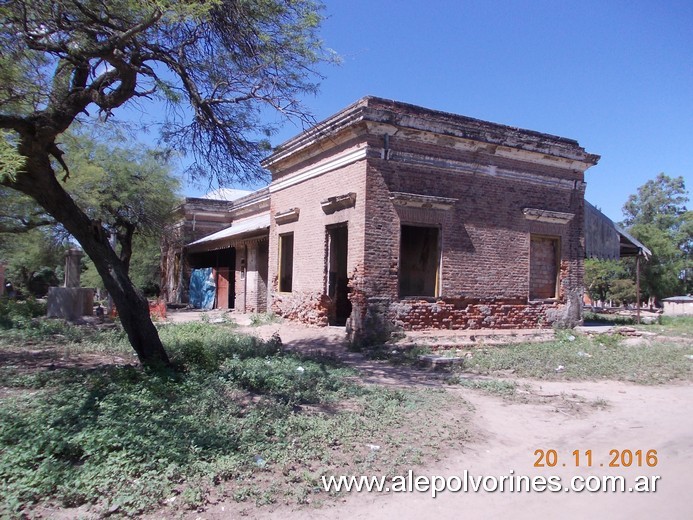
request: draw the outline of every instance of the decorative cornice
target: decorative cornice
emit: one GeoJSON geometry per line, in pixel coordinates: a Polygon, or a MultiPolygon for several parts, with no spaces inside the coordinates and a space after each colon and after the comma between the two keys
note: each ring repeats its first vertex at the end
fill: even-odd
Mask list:
{"type": "Polygon", "coordinates": [[[298,208],[292,208],[285,211],[275,213],[275,216],[274,216],[276,224],[279,225],[297,221],[299,219],[300,209],[298,208]]]}
{"type": "Polygon", "coordinates": [[[523,213],[526,219],[536,221],[555,224],[566,224],[574,218],[574,214],[534,208],[524,208],[523,213]]]}
{"type": "Polygon", "coordinates": [[[459,199],[423,195],[411,193],[397,192],[391,192],[389,197],[393,204],[401,206],[429,209],[450,210],[459,199]]]}
{"type": "Polygon", "coordinates": [[[555,178],[527,172],[521,172],[499,168],[493,165],[483,165],[429,156],[409,152],[391,151],[389,160],[415,166],[422,166],[477,175],[485,175],[513,181],[525,182],[538,185],[571,190],[583,188],[585,183],[581,181],[555,178]]]}
{"type": "Polygon", "coordinates": [[[356,193],[351,192],[344,195],[330,197],[322,201],[321,202],[321,206],[324,213],[328,215],[347,208],[355,206],[356,198],[356,193]]]}
{"type": "Polygon", "coordinates": [[[364,146],[325,162],[315,167],[307,169],[299,174],[288,178],[279,180],[270,184],[268,192],[273,193],[321,175],[328,172],[348,165],[360,160],[365,159],[368,155],[368,148],[364,146]]]}
{"type": "Polygon", "coordinates": [[[539,155],[583,163],[582,171],[598,162],[600,156],[588,153],[575,140],[525,129],[480,120],[456,114],[448,113],[400,102],[367,96],[327,119],[280,145],[276,151],[262,162],[262,166],[272,170],[281,169],[280,163],[302,151],[313,147],[321,141],[334,138],[346,129],[364,125],[388,125],[393,133],[402,131],[408,134],[419,132],[432,134],[456,140],[472,141],[484,145],[497,146],[522,150],[539,155]]]}

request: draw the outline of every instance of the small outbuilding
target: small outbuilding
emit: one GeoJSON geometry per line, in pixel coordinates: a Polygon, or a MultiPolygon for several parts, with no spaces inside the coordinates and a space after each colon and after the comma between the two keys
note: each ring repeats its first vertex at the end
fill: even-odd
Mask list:
{"type": "Polygon", "coordinates": [[[693,316],[693,296],[674,296],[663,300],[663,314],[669,316],[693,316]]]}

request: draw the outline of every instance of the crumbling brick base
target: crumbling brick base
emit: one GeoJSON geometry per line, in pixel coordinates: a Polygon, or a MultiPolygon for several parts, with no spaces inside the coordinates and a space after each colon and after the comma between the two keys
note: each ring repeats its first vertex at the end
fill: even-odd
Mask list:
{"type": "Polygon", "coordinates": [[[406,300],[392,303],[390,307],[395,327],[407,330],[450,329],[519,329],[551,327],[562,315],[565,305],[556,301],[527,302],[526,299],[480,299],[446,298],[433,301],[419,300],[406,300]]]}
{"type": "Polygon", "coordinates": [[[272,312],[287,319],[297,321],[311,325],[324,326],[328,325],[329,308],[331,303],[329,298],[325,294],[298,292],[291,293],[275,293],[272,300],[272,312]]]}

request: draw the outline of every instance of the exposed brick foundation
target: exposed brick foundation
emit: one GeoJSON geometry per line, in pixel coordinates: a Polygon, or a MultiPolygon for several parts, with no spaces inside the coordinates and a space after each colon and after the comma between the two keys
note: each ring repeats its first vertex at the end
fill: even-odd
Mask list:
{"type": "Polygon", "coordinates": [[[553,321],[550,316],[556,313],[560,306],[559,302],[530,302],[520,299],[475,299],[445,298],[431,302],[423,300],[406,300],[391,304],[390,308],[392,313],[395,326],[407,330],[446,329],[518,329],[550,327],[553,321]]]}
{"type": "Polygon", "coordinates": [[[274,293],[271,310],[276,314],[290,320],[300,321],[307,324],[321,326],[327,326],[330,304],[329,298],[324,294],[316,292],[312,293],[302,292],[295,292],[291,293],[274,293]]]}

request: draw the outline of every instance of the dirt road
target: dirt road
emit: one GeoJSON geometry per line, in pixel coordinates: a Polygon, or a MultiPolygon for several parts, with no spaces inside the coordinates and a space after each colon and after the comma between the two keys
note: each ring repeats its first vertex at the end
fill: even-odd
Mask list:
{"type": "MultiPolygon", "coordinates": [[[[445,386],[452,398],[461,397],[473,407],[471,430],[474,438],[461,453],[441,448],[442,460],[416,468],[415,475],[448,477],[464,475],[501,477],[505,475],[560,476],[562,490],[558,492],[444,492],[434,499],[429,492],[397,493],[352,493],[339,502],[329,502],[321,508],[289,507],[252,509],[244,512],[251,518],[351,519],[355,518],[436,519],[578,519],[693,519],[693,384],[644,386],[615,382],[546,382],[528,381],[526,395],[511,401],[476,390],[445,386]],[[564,491],[573,476],[588,476],[623,475],[628,489],[638,476],[659,477],[655,492],[643,493],[584,492],[564,491]],[[642,450],[642,466],[635,460],[630,467],[609,467],[611,450],[642,450]],[[559,460],[555,467],[535,468],[536,450],[555,450],[559,460]],[[657,450],[657,466],[648,468],[645,455],[650,450],[657,450]],[[574,450],[580,451],[582,467],[575,467],[574,450]],[[592,468],[586,467],[586,450],[592,452],[592,468]]],[[[393,386],[423,387],[442,384],[437,378],[350,355],[341,349],[340,357],[348,359],[360,372],[364,382],[393,386]]],[[[342,349],[343,334],[338,329],[316,332],[309,328],[274,324],[247,331],[265,338],[278,331],[287,346],[342,349]]],[[[231,518],[238,505],[216,504],[196,518],[231,518]]],[[[459,416],[470,415],[466,406],[459,416]]]]}
{"type": "MultiPolygon", "coordinates": [[[[560,475],[564,485],[575,475],[624,475],[628,486],[639,475],[660,476],[655,493],[605,493],[545,492],[541,493],[493,492],[443,493],[434,499],[427,493],[401,493],[395,494],[361,493],[348,497],[345,503],[310,513],[310,518],[395,518],[399,519],[444,518],[490,519],[585,518],[634,519],[646,518],[687,519],[693,515],[692,473],[693,457],[693,386],[646,387],[607,382],[603,383],[547,383],[535,389],[543,395],[574,395],[584,403],[571,413],[563,411],[556,403],[508,403],[499,398],[483,395],[475,391],[464,391],[464,396],[475,408],[475,426],[482,434],[479,442],[472,444],[462,453],[451,453],[440,463],[429,465],[417,470],[417,475],[461,476],[465,470],[476,476],[518,475],[560,475]],[[657,450],[658,463],[656,467],[607,468],[612,450],[657,450]],[[555,449],[559,457],[555,468],[534,468],[536,449],[555,449]],[[593,465],[591,469],[575,467],[572,452],[579,449],[583,453],[592,449],[593,465]],[[592,403],[607,401],[605,409],[595,409],[592,403]]],[[[306,517],[306,511],[297,512],[296,517],[306,517]]]]}
{"type": "MultiPolygon", "coordinates": [[[[439,463],[431,463],[416,469],[415,475],[462,476],[465,470],[472,476],[537,475],[559,475],[564,489],[574,476],[622,475],[630,488],[638,476],[659,476],[655,492],[644,493],[580,492],[444,492],[434,499],[430,493],[352,493],[342,502],[316,509],[257,511],[261,516],[273,517],[326,519],[379,518],[415,519],[428,518],[464,518],[468,519],[511,518],[516,520],[546,518],[576,519],[581,518],[638,519],[642,518],[693,519],[693,385],[644,386],[615,382],[528,382],[527,398],[512,402],[474,390],[446,387],[449,392],[459,395],[473,406],[475,440],[462,452],[448,452],[439,463]],[[611,450],[642,450],[643,458],[648,450],[657,450],[657,466],[648,468],[646,459],[639,468],[635,461],[628,467],[609,467],[611,450]],[[556,451],[559,463],[554,467],[534,468],[538,449],[556,451]],[[574,450],[580,450],[582,467],[575,467],[574,450]],[[586,468],[586,450],[592,451],[592,468],[586,468]]],[[[396,368],[379,363],[354,360],[365,382],[400,385],[403,380],[396,368]]],[[[282,325],[281,334],[288,344],[304,342],[310,330],[294,331],[282,325]]],[[[432,379],[425,377],[405,379],[411,386],[430,386],[432,379]]],[[[336,332],[323,338],[334,347],[340,338],[336,332]]],[[[263,328],[257,331],[266,336],[273,327],[263,328]]]]}

